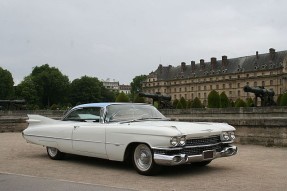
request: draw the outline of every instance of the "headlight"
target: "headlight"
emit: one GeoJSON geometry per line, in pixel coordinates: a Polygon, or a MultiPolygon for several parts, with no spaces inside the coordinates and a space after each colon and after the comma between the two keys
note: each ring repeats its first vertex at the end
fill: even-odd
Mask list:
{"type": "Polygon", "coordinates": [[[234,132],[230,132],[230,136],[231,140],[234,140],[235,138],[235,133],[234,132]]]}
{"type": "Polygon", "coordinates": [[[186,144],[186,138],[187,137],[184,136],[180,137],[179,143],[182,147],[183,146],[186,144]]]}
{"type": "Polygon", "coordinates": [[[223,132],[221,136],[221,140],[224,141],[233,141],[235,139],[235,135],[233,131],[231,132],[223,132]]]}
{"type": "Polygon", "coordinates": [[[176,146],[180,143],[179,142],[178,137],[172,137],[170,140],[170,144],[175,147],[176,146]]]}
{"type": "Polygon", "coordinates": [[[222,135],[222,140],[224,141],[228,141],[230,138],[228,132],[223,132],[222,135]]]}
{"type": "Polygon", "coordinates": [[[171,145],[175,147],[178,146],[184,146],[186,143],[186,136],[179,136],[177,137],[171,137],[170,142],[171,145]]]}

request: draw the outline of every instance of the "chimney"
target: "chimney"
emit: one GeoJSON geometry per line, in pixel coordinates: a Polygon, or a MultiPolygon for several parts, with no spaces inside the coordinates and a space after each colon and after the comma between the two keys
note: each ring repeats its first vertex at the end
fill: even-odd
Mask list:
{"type": "Polygon", "coordinates": [[[185,62],[181,62],[181,72],[184,72],[186,68],[186,63],[185,62]]]}
{"type": "Polygon", "coordinates": [[[223,67],[227,67],[228,63],[227,56],[223,55],[225,56],[222,56],[222,65],[223,67]]]}
{"type": "Polygon", "coordinates": [[[194,71],[195,71],[195,61],[191,61],[191,70],[194,71]]]}
{"type": "Polygon", "coordinates": [[[205,67],[204,59],[200,59],[200,65],[201,69],[204,69],[205,67]]]}
{"type": "Polygon", "coordinates": [[[275,49],[274,48],[270,48],[269,51],[270,56],[270,60],[274,60],[275,56],[275,49]]]}
{"type": "Polygon", "coordinates": [[[256,53],[256,59],[259,59],[259,55],[257,50],[256,53]]]}
{"type": "Polygon", "coordinates": [[[216,68],[216,63],[217,59],[214,57],[212,57],[211,60],[211,66],[213,70],[216,68]]]}
{"type": "Polygon", "coordinates": [[[162,64],[159,64],[158,69],[158,70],[161,75],[162,71],[162,67],[163,68],[162,64]]]}

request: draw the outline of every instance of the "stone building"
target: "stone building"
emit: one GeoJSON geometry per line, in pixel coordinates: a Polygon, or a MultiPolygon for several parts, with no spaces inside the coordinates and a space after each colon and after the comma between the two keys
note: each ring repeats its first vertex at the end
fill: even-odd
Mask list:
{"type": "Polygon", "coordinates": [[[120,84],[119,89],[120,94],[122,92],[126,94],[130,94],[131,92],[131,86],[129,85],[121,85],[120,84]]]}
{"type": "Polygon", "coordinates": [[[103,86],[108,89],[114,92],[120,91],[119,90],[119,86],[120,88],[119,81],[114,81],[116,80],[111,81],[109,78],[106,80],[102,80],[103,86]]]}
{"type": "Polygon", "coordinates": [[[240,98],[244,100],[249,97],[253,98],[254,97],[253,93],[247,93],[242,90],[245,85],[252,87],[264,86],[267,89],[273,89],[275,93],[275,102],[278,95],[284,93],[287,89],[287,51],[282,51],[276,52],[274,48],[270,48],[269,53],[259,54],[257,50],[255,55],[239,57],[230,59],[226,56],[222,56],[221,61],[214,57],[213,56],[209,62],[205,62],[202,58],[197,64],[193,60],[189,65],[182,61],[181,65],[174,67],[170,65],[166,66],[159,65],[157,69],[149,74],[147,79],[143,84],[143,91],[149,93],[154,93],[158,92],[169,95],[174,99],[179,99],[183,97],[187,100],[193,100],[196,96],[200,99],[202,103],[206,105],[208,95],[211,90],[215,90],[220,93],[224,91],[228,97],[234,101],[238,98],[240,98]]]}

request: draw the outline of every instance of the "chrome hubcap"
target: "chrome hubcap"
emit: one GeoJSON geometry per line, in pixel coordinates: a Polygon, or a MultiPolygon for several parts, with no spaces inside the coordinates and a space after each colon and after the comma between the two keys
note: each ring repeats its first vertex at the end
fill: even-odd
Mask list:
{"type": "Polygon", "coordinates": [[[150,149],[147,145],[143,144],[139,144],[135,150],[134,155],[134,160],[137,167],[142,171],[146,171],[151,167],[152,161],[152,154],[150,149]]]}
{"type": "Polygon", "coordinates": [[[56,148],[54,148],[48,147],[48,152],[51,157],[55,157],[57,155],[58,151],[56,148]]]}

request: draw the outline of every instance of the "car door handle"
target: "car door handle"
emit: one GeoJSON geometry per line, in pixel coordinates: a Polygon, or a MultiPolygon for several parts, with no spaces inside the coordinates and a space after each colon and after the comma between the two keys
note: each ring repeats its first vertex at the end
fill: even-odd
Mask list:
{"type": "Polygon", "coordinates": [[[74,130],[75,130],[80,127],[78,126],[74,126],[74,130]]]}

